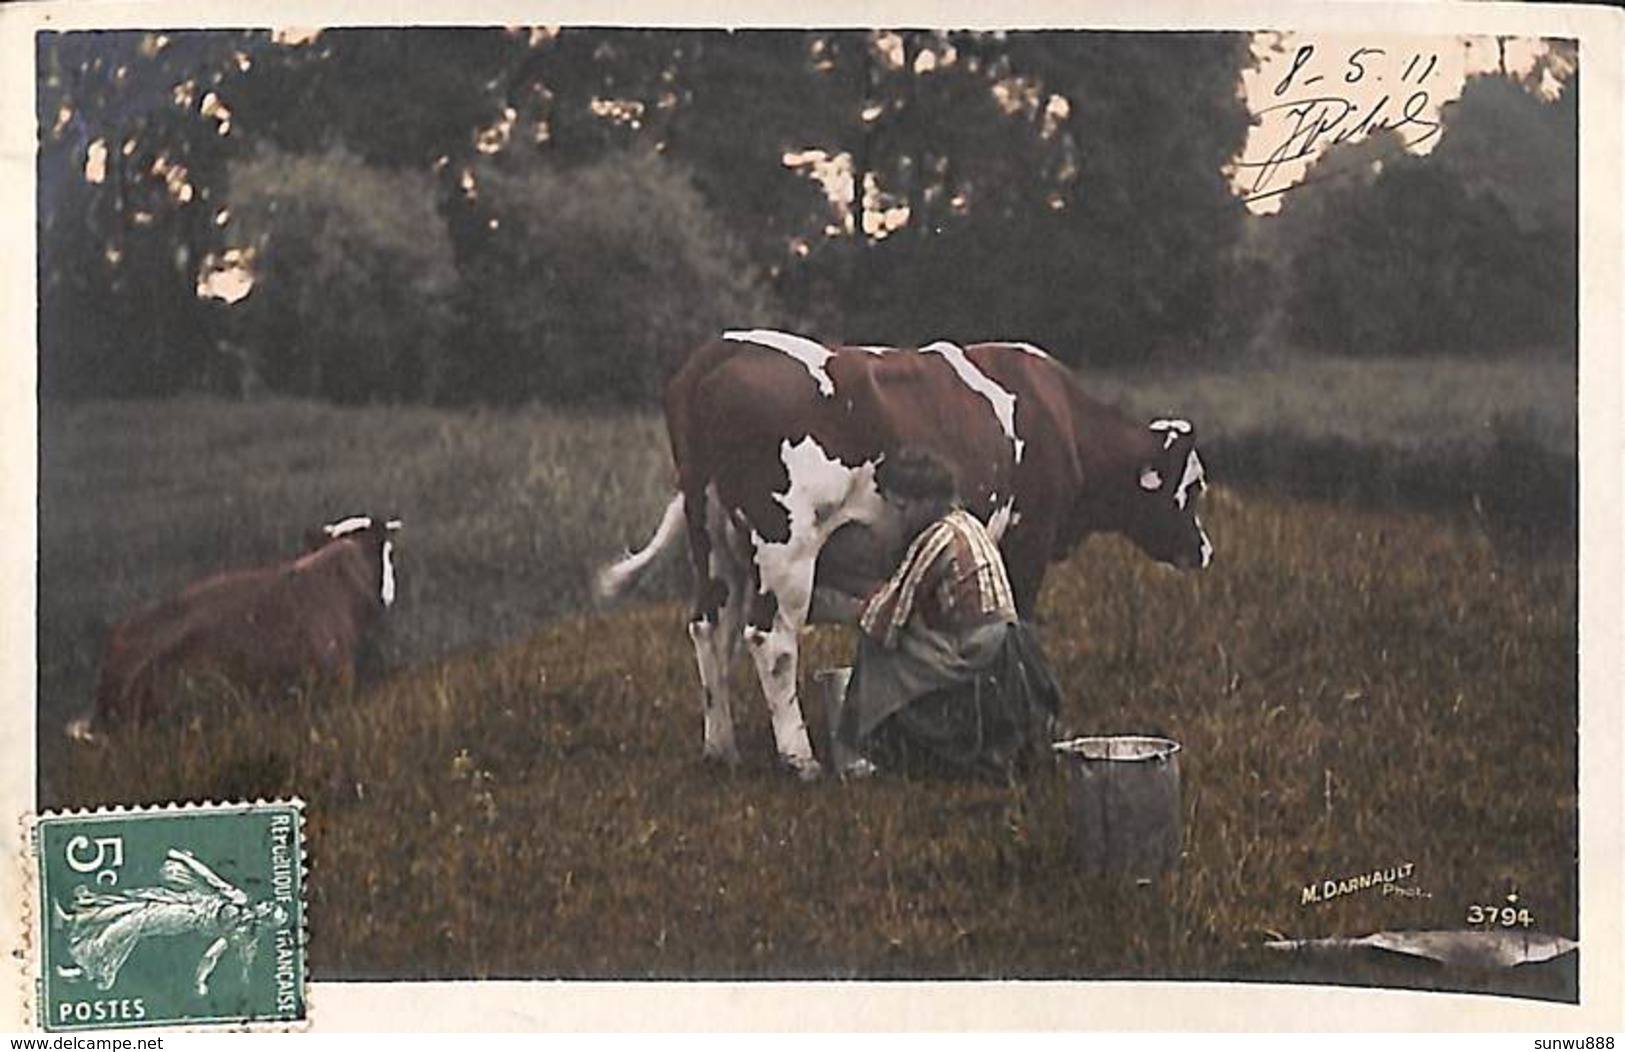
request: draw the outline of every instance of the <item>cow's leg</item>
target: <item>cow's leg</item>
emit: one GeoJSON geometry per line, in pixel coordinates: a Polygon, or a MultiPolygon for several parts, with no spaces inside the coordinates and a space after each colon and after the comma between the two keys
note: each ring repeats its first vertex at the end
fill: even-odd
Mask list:
{"type": "Polygon", "coordinates": [[[759,589],[752,595],[745,635],[770,712],[779,760],[804,780],[816,780],[823,772],[812,751],[797,692],[799,631],[806,622],[811,597],[818,544],[814,541],[800,544],[759,545],[754,563],[759,589]]]}
{"type": "Polygon", "coordinates": [[[1030,622],[1036,621],[1039,591],[1048,566],[1048,554],[1052,547],[1052,535],[1048,532],[1036,534],[1021,522],[1011,529],[1002,540],[1000,546],[1013,596],[1019,615],[1030,622]]]}
{"type": "Polygon", "coordinates": [[[1030,622],[1035,622],[1037,618],[1038,596],[1045,570],[1044,564],[1038,560],[1019,561],[1007,567],[1013,597],[1019,616],[1030,622]]]}
{"type": "Polygon", "coordinates": [[[703,694],[704,734],[703,756],[709,760],[737,766],[740,759],[737,747],[731,705],[729,675],[737,649],[742,621],[740,600],[730,593],[728,601],[716,611],[711,619],[697,618],[689,623],[689,633],[694,645],[703,694]]]}
{"type": "Polygon", "coordinates": [[[689,629],[702,686],[704,729],[703,756],[709,760],[737,766],[739,759],[731,707],[730,671],[737,652],[746,601],[745,575],[733,546],[728,524],[713,500],[689,501],[691,507],[710,508],[708,512],[701,510],[698,528],[691,518],[691,545],[696,567],[697,591],[695,608],[689,629]]]}

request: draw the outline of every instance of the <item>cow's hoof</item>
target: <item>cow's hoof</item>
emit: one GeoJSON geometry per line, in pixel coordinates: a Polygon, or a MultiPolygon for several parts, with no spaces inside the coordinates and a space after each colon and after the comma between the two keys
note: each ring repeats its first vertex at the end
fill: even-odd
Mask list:
{"type": "Polygon", "coordinates": [[[792,773],[802,782],[814,782],[820,780],[823,775],[823,769],[820,763],[814,758],[799,759],[781,756],[780,761],[781,766],[792,773]]]}
{"type": "Polygon", "coordinates": [[[91,730],[90,721],[85,718],[76,718],[68,723],[64,728],[64,734],[71,740],[89,743],[97,740],[97,735],[91,730]]]}
{"type": "Polygon", "coordinates": [[[703,757],[706,762],[732,769],[740,766],[741,758],[737,748],[731,747],[725,748],[708,746],[704,749],[703,757]]]}
{"type": "Polygon", "coordinates": [[[844,766],[840,772],[840,777],[843,781],[848,780],[861,780],[871,778],[878,774],[878,768],[866,758],[859,758],[844,766]]]}

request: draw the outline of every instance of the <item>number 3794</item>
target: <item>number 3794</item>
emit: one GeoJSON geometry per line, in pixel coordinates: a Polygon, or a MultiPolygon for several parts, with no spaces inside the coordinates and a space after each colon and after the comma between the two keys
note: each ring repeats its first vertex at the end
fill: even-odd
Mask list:
{"type": "Polygon", "coordinates": [[[1510,905],[1498,906],[1473,904],[1468,906],[1466,916],[1467,924],[1475,926],[1511,928],[1516,927],[1530,927],[1535,923],[1532,915],[1527,908],[1516,908],[1510,905]]]}

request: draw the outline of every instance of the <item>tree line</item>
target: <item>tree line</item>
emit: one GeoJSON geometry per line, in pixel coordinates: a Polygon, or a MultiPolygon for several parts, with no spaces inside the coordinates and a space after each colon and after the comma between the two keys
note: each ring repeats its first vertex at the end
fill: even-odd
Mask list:
{"type": "Polygon", "coordinates": [[[1574,346],[1578,78],[1570,63],[1555,101],[1514,76],[1477,77],[1446,111],[1444,134],[1431,156],[1410,158],[1380,135],[1328,151],[1275,217],[1251,216],[1226,174],[1252,123],[1238,84],[1254,59],[1248,35],[1216,33],[558,30],[554,29],[331,29],[313,37],[252,31],[46,33],[38,36],[40,381],[45,397],[153,397],[188,391],[267,392],[351,402],[646,401],[673,356],[721,327],[770,325],[866,343],[1014,337],[1044,343],[1067,360],[1111,367],[1154,361],[1205,366],[1275,345],[1334,353],[1476,353],[1574,346]]]}

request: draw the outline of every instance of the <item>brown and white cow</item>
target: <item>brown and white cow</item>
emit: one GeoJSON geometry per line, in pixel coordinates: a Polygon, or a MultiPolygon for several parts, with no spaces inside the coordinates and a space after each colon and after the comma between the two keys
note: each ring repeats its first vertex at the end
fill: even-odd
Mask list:
{"type": "MultiPolygon", "coordinates": [[[[148,721],[163,712],[176,676],[182,669],[210,668],[241,683],[285,683],[307,678],[340,679],[353,675],[359,645],[369,628],[394,603],[396,591],[392,536],[402,523],[354,515],[307,534],[307,551],[294,560],[273,566],[223,572],[191,584],[176,595],[146,607],[115,626],[103,651],[92,716],[97,725],[148,721]]],[[[89,737],[89,724],[81,720],[69,725],[70,736],[89,737]]]]}
{"type": "Polygon", "coordinates": [[[796,694],[799,631],[810,618],[815,577],[840,570],[819,564],[821,550],[861,553],[862,544],[842,545],[848,524],[879,527],[889,512],[875,484],[875,467],[888,451],[907,445],[930,450],[952,466],[962,499],[1000,541],[1019,610],[1032,614],[1048,563],[1063,558],[1091,532],[1120,533],[1155,559],[1182,568],[1207,567],[1214,551],[1196,515],[1197,498],[1206,483],[1191,424],[1176,418],[1138,424],[1088,396],[1067,369],[1030,343],[934,344],[912,350],[872,347],[832,347],[779,331],[728,332],[692,351],[665,387],[665,409],[679,487],[649,545],[600,572],[600,595],[618,595],[686,531],[697,584],[691,632],[704,691],[705,757],[738,762],[727,673],[740,641],[746,642],[768,701],[779,758],[806,779],[819,775],[796,694]]]}

